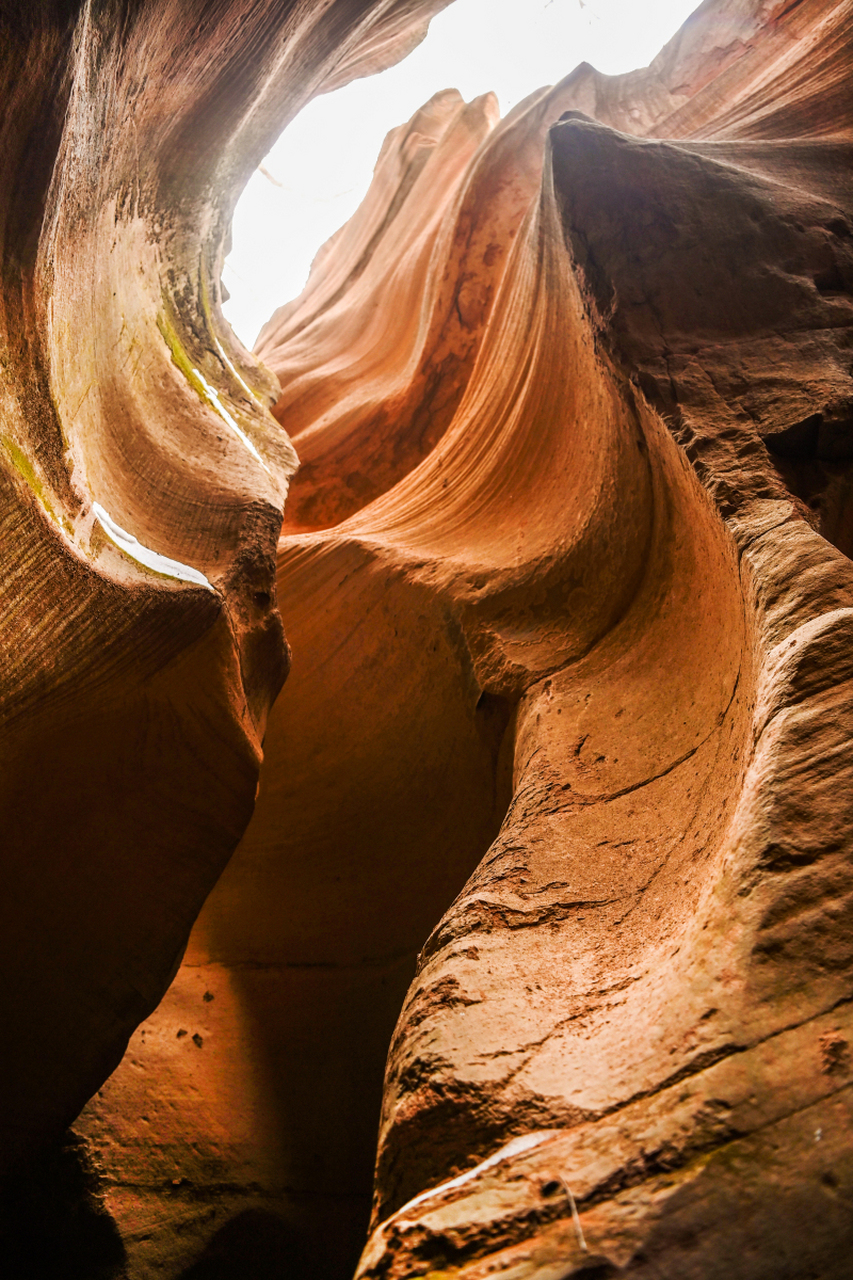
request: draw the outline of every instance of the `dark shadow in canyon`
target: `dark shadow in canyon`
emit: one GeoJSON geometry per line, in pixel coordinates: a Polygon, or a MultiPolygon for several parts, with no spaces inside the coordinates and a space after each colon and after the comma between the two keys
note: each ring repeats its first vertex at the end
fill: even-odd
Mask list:
{"type": "Polygon", "coordinates": [[[0,1191],[0,1271],[9,1280],[125,1280],[126,1253],[117,1226],[101,1200],[100,1181],[81,1140],[69,1132],[61,1142],[50,1147],[23,1173],[4,1179],[0,1191]]]}

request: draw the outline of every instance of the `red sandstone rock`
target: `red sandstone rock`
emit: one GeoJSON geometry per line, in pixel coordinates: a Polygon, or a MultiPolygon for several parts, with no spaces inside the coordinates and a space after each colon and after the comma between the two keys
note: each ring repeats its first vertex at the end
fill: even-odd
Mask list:
{"type": "Polygon", "coordinates": [[[0,478],[3,506],[2,672],[2,1024],[0,1144],[4,1171],[63,1129],[118,1063],[132,1031],[157,1005],[178,966],[192,922],[249,820],[255,796],[267,712],[287,673],[288,655],[275,599],[275,547],[295,452],[269,413],[274,379],[239,346],[218,311],[218,269],[236,195],[277,130],[314,92],[384,65],[404,52],[442,2],[198,5],[154,0],[143,3],[0,5],[0,84],[2,88],[0,231],[2,260],[0,478]]]}
{"type": "MultiPolygon", "coordinates": [[[[302,1240],[304,1274],[343,1275],[361,1227],[387,1045],[372,1228],[359,1276],[514,1277],[847,1277],[852,1246],[850,810],[853,391],[851,383],[851,4],[714,3],[706,3],[647,71],[606,79],[585,66],[493,127],[489,107],[441,94],[387,142],[366,205],[321,253],[304,295],[270,320],[259,349],[283,383],[276,413],[304,456],[278,552],[278,597],[294,653],[294,673],[269,717],[258,805],[243,841],[204,907],[173,989],[80,1125],[110,1182],[108,1200],[137,1268],[179,1274],[209,1235],[215,1252],[243,1213],[274,1215],[302,1240]]],[[[283,1267],[290,1244],[270,1246],[283,1267]]]]}

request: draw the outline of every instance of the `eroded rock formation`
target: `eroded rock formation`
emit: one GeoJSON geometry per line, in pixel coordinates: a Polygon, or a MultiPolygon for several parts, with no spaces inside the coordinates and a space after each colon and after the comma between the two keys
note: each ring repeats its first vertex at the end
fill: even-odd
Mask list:
{"type": "Polygon", "coordinates": [[[235,340],[218,309],[219,271],[234,199],[281,124],[314,93],[386,64],[406,51],[443,0],[319,3],[57,2],[0,5],[2,305],[0,309],[0,484],[3,496],[3,588],[0,603],[2,718],[2,940],[0,1168],[6,1173],[68,1124],[121,1058],[131,1031],[157,1005],[180,961],[192,923],[252,815],[266,714],[286,675],[288,656],[275,599],[275,548],[295,453],[269,412],[276,382],[235,340]]]}
{"type": "MultiPolygon", "coordinates": [[[[194,1273],[217,1265],[342,1277],[362,1244],[381,1095],[371,1234],[357,1273],[364,1280],[446,1275],[465,1277],[847,1278],[853,1242],[851,1124],[851,879],[853,295],[853,4],[708,0],[647,70],[607,79],[584,65],[498,122],[494,102],[441,93],[388,139],[363,208],[321,251],[305,292],[265,326],[257,353],[282,382],[274,413],[300,453],[277,553],[277,597],[294,653],[293,673],[268,718],[259,798],[246,834],[205,905],[172,989],[79,1124],[129,1254],[130,1275],[194,1273]]],[[[189,376],[214,386],[212,366],[192,364],[189,376]]]]}

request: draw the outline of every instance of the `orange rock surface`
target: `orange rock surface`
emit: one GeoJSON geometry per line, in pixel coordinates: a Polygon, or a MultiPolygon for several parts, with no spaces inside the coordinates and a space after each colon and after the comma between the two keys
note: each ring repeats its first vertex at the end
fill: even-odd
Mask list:
{"type": "MultiPolygon", "coordinates": [[[[664,1280],[848,1280],[853,1252],[851,758],[853,731],[853,190],[853,2],[707,0],[647,70],[608,79],[585,65],[498,121],[494,101],[441,92],[387,140],[362,209],[320,252],[303,295],[270,318],[256,353],[282,383],[273,411],[300,455],[277,551],[276,595],[293,651],[293,672],[267,719],[258,800],[246,833],[202,909],[175,983],[76,1125],[121,1243],[127,1275],[348,1275],[364,1243],[359,1280],[610,1277],[664,1280]]],[[[84,431],[80,466],[122,476],[106,445],[128,437],[107,413],[110,435],[84,431]]],[[[218,653],[165,688],[162,705],[214,688],[224,668],[218,653]]],[[[130,529],[144,506],[129,462],[113,517],[130,529]]],[[[208,570],[186,535],[160,546],[208,570]]],[[[187,711],[227,779],[218,737],[187,711]]],[[[173,777],[165,747],[144,778],[173,777]]],[[[238,587],[246,560],[221,552],[238,587]]],[[[260,413],[257,439],[285,440],[260,413]]],[[[124,738],[109,756],[128,769],[124,738]]],[[[159,832],[168,824],[139,791],[159,832]]]]}
{"type": "Polygon", "coordinates": [[[219,274],[234,203],[241,187],[281,127],[314,93],[388,64],[408,50],[445,0],[197,5],[181,0],[8,3],[0,3],[0,169],[0,476],[3,564],[0,600],[2,960],[0,1083],[0,1173],[13,1172],[64,1129],[120,1061],[131,1033],[156,1007],[178,967],[194,919],[248,823],[256,794],[267,713],[286,676],[289,658],[275,596],[275,553],[288,481],[297,461],[291,444],[269,412],[278,384],[239,344],[219,313],[219,274]]]}

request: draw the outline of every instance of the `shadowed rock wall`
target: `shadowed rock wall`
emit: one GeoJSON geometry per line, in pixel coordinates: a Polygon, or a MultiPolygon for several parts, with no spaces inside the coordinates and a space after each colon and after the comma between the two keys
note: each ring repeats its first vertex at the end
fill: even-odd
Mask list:
{"type": "Polygon", "coordinates": [[[0,488],[2,492],[0,627],[0,816],[2,822],[0,1172],[14,1170],[63,1130],[120,1061],[131,1032],[157,1005],[174,974],[199,909],[246,827],[254,804],[267,713],[286,676],[289,656],[276,603],[275,550],[295,451],[269,412],[278,384],[237,342],[219,311],[219,269],[238,191],[282,125],[314,93],[388,64],[415,43],[442,0],[247,4],[107,0],[19,3],[0,4],[0,166],[0,488]]]}

